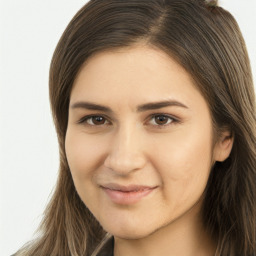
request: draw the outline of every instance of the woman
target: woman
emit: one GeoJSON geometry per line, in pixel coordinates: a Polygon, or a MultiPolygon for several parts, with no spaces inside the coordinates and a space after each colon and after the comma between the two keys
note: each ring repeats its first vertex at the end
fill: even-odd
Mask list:
{"type": "Polygon", "coordinates": [[[50,72],[50,99],[60,146],[60,172],[55,192],[46,210],[38,238],[19,251],[16,255],[115,255],[209,255],[237,255],[241,256],[256,255],[255,219],[256,213],[255,173],[256,153],[255,116],[255,98],[249,61],[243,38],[235,20],[228,12],[217,6],[216,1],[191,0],[187,1],[177,0],[92,0],[77,13],[66,29],[58,44],[53,57],[50,72]]]}

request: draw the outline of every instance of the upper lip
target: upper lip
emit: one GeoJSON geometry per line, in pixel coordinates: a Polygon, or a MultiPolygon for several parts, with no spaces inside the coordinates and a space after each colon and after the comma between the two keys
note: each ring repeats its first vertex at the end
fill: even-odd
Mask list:
{"type": "Polygon", "coordinates": [[[130,184],[132,185],[122,185],[114,183],[108,183],[110,184],[101,185],[102,188],[113,190],[127,192],[137,191],[141,191],[149,189],[153,189],[157,187],[156,186],[140,185],[130,184]]]}

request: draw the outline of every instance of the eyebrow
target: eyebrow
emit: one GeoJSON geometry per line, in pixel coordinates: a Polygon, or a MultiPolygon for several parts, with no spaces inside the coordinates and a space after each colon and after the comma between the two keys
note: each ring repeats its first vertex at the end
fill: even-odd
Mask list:
{"type": "MultiPolygon", "coordinates": [[[[178,101],[174,100],[170,100],[166,101],[154,102],[143,104],[138,106],[136,111],[139,112],[145,112],[145,111],[158,109],[166,107],[174,106],[188,109],[188,107],[182,103],[178,101]]],[[[108,114],[112,114],[114,113],[112,109],[106,106],[97,104],[90,102],[79,101],[71,105],[71,109],[75,109],[79,108],[91,110],[96,110],[108,113],[108,114]]]]}

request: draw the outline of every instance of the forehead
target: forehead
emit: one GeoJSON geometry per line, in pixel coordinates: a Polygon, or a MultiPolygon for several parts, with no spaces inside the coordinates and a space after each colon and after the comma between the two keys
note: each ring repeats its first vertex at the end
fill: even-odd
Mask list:
{"type": "Polygon", "coordinates": [[[71,101],[78,100],[85,100],[94,99],[101,102],[110,103],[109,101],[122,103],[129,102],[133,102],[138,104],[144,101],[165,100],[175,98],[178,100],[183,100],[185,104],[189,104],[193,97],[199,98],[202,97],[196,86],[195,86],[191,77],[177,62],[164,52],[158,49],[145,46],[134,46],[108,51],[100,52],[89,58],[78,74],[73,86],[71,94],[71,101]]]}

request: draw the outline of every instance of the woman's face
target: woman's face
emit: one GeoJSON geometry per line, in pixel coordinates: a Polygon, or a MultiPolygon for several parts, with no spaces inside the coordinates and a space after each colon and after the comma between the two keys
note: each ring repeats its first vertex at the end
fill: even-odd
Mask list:
{"type": "Polygon", "coordinates": [[[101,52],[92,57],[79,73],[73,87],[71,94],[68,125],[65,145],[68,162],[77,192],[85,204],[101,224],[105,230],[118,237],[131,238],[137,238],[146,236],[180,218],[191,209],[200,201],[207,182],[212,164],[216,159],[219,149],[217,145],[213,146],[213,133],[211,117],[206,101],[194,85],[188,73],[172,59],[160,50],[140,46],[113,51],[101,52]]]}

